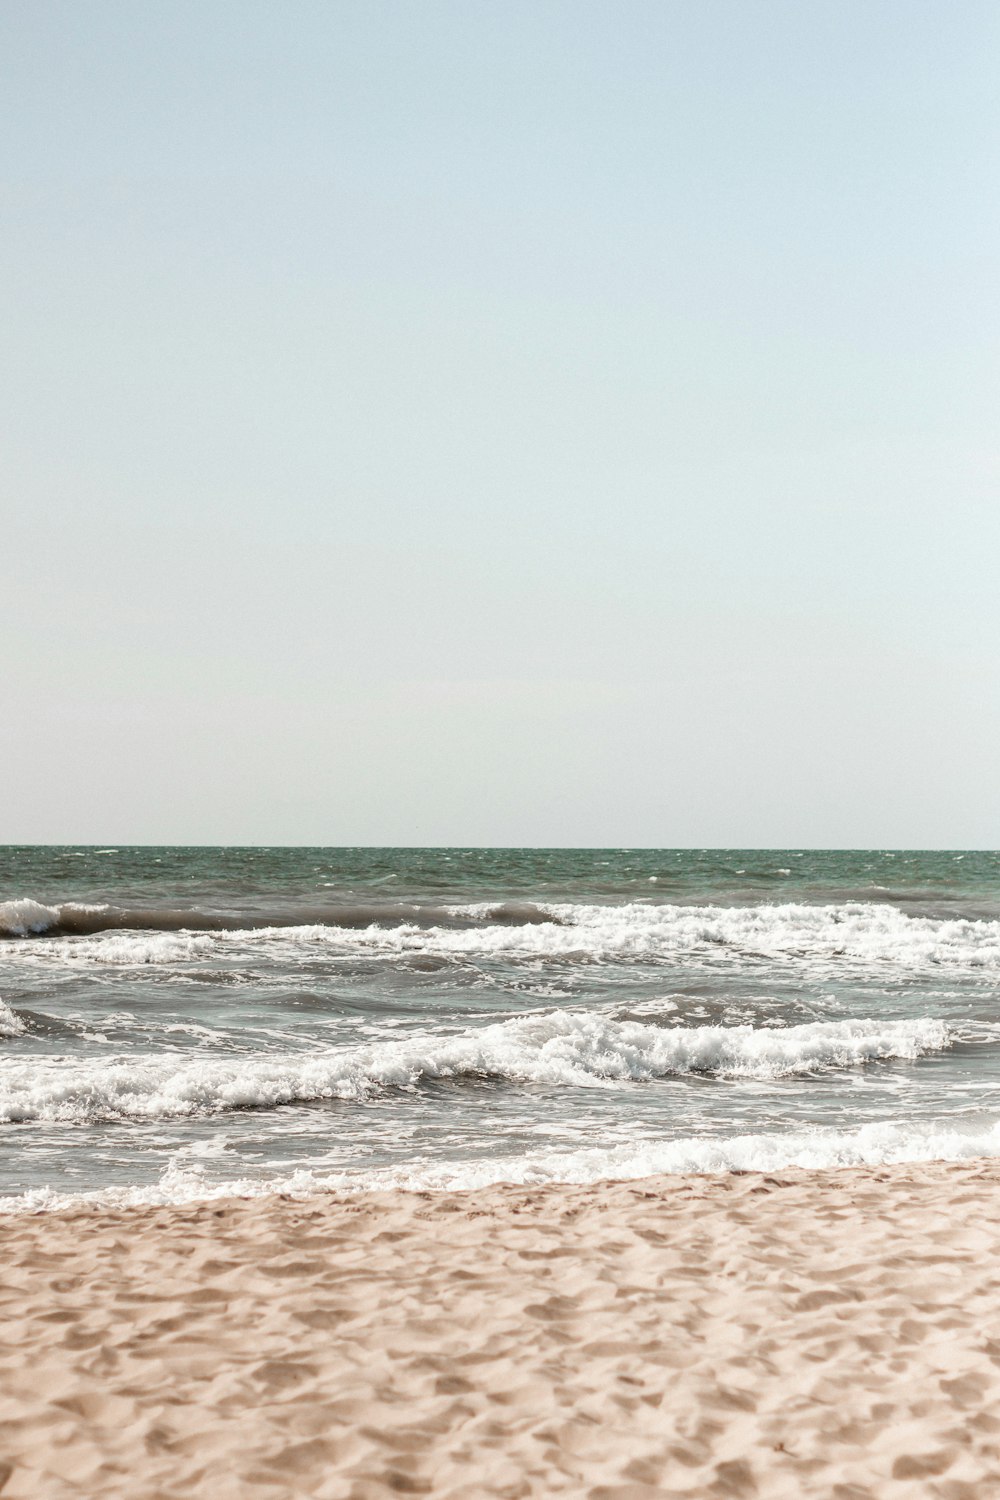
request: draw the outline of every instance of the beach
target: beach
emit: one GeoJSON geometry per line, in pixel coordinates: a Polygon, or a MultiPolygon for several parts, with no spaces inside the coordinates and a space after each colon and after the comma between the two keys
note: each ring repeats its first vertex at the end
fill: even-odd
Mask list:
{"type": "Polygon", "coordinates": [[[674,1496],[928,1497],[983,1500],[1000,1492],[1000,1164],[987,1162],[656,1178],[580,1185],[496,1186],[476,1191],[269,1196],[122,1210],[103,1207],[4,1216],[0,1408],[4,1434],[0,1489],[5,1500],[51,1497],[328,1497],[573,1495],[605,1500],[674,1496]]]}
{"type": "Polygon", "coordinates": [[[0,904],[0,1500],[1000,1500],[1000,855],[996,408],[1000,3],[687,0],[434,1],[10,0],[1,9],[4,393],[0,904]]]}
{"type": "Polygon", "coordinates": [[[0,905],[0,1500],[387,1500],[390,1496],[501,1497],[997,1500],[1000,1482],[1000,855],[971,851],[25,848],[2,851],[5,899],[0,905]]]}

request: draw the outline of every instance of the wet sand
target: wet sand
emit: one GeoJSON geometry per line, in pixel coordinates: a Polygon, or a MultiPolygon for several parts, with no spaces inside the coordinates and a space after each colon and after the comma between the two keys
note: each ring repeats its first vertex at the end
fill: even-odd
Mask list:
{"type": "Polygon", "coordinates": [[[1000,1165],[981,1163],[724,1177],[666,1178],[580,1187],[498,1188],[467,1193],[235,1200],[170,1208],[59,1213],[0,1220],[4,1272],[0,1278],[0,1495],[6,1500],[53,1497],[323,1497],[368,1500],[418,1493],[437,1497],[569,1495],[604,1500],[674,1497],[828,1497],[832,1500],[995,1500],[1000,1494],[1000,1165]]]}

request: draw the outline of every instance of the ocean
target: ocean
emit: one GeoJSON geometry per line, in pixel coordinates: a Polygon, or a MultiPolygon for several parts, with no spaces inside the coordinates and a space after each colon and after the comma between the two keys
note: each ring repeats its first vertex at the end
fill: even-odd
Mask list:
{"type": "Polygon", "coordinates": [[[153,1204],[237,1193],[449,1187],[627,1178],[659,1172],[727,1172],[1000,1155],[1000,853],[971,851],[62,847],[0,848],[0,1208],[60,1207],[76,1200],[153,1204]]]}

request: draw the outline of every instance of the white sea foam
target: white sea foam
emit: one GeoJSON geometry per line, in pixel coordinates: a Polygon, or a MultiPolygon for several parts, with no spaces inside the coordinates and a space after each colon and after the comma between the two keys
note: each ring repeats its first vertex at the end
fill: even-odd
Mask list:
{"type": "MultiPolygon", "coordinates": [[[[829,1128],[711,1137],[688,1137],[607,1148],[585,1147],[563,1151],[537,1151],[509,1158],[495,1156],[475,1161],[442,1163],[414,1168],[395,1168],[357,1173],[317,1174],[316,1187],[361,1191],[385,1188],[469,1190],[502,1182],[525,1184],[572,1183],[633,1179],[662,1174],[717,1174],[733,1172],[769,1172],[794,1167],[810,1170],[929,1161],[958,1161],[1000,1155],[1000,1121],[983,1131],[965,1133],[937,1124],[872,1123],[845,1132],[829,1128]]],[[[174,1188],[193,1190],[200,1170],[189,1165],[174,1172],[174,1188]]],[[[299,1173],[284,1180],[281,1191],[309,1191],[308,1174],[299,1173]]]]}
{"type": "MultiPolygon", "coordinates": [[[[225,942],[235,934],[155,933],[111,932],[94,937],[36,941],[25,955],[30,958],[55,958],[62,962],[106,965],[115,967],[162,966],[178,966],[190,961],[225,953],[233,944],[225,942]]],[[[263,934],[252,932],[239,935],[251,939],[251,944],[263,934]]],[[[284,930],[276,929],[273,934],[280,937],[284,930]]]]}
{"type": "MultiPolygon", "coordinates": [[[[423,955],[464,960],[702,961],[712,963],[755,960],[857,964],[865,966],[967,968],[1000,975],[1000,921],[912,917],[889,905],[856,903],[816,906],[793,904],[745,907],[685,906],[632,903],[618,906],[560,904],[545,909],[553,920],[520,925],[490,921],[490,906],[450,907],[450,916],[472,920],[469,926],[422,926],[409,922],[361,927],[310,925],[208,933],[116,931],[84,937],[36,939],[30,946],[31,958],[68,964],[175,965],[214,954],[270,952],[289,960],[296,953],[383,957],[423,955]]],[[[10,933],[43,932],[59,915],[32,902],[13,902],[0,909],[10,933]]]]}
{"type": "Polygon", "coordinates": [[[378,1044],[330,1048],[309,1053],[190,1058],[149,1054],[111,1060],[68,1058],[6,1059],[0,1070],[0,1120],[15,1122],[174,1117],[242,1108],[267,1108],[299,1101],[364,1099],[385,1088],[413,1088],[423,1080],[485,1078],[552,1086],[605,1087],[698,1072],[723,1078],[776,1079],[893,1058],[910,1059],[949,1046],[949,1031],[941,1021],[930,1018],[888,1022],[856,1020],[754,1029],[750,1026],[662,1027],[586,1014],[557,1012],[517,1018],[455,1033],[423,1032],[378,1044]]]}
{"type": "Polygon", "coordinates": [[[0,903],[0,936],[9,937],[23,937],[33,934],[44,933],[59,923],[59,910],[41,904],[31,899],[18,899],[0,903]]]}
{"type": "MultiPolygon", "coordinates": [[[[546,908],[555,921],[527,927],[487,926],[468,929],[368,928],[354,934],[331,933],[326,929],[297,929],[303,941],[341,945],[346,937],[355,947],[386,951],[428,951],[441,954],[531,957],[656,960],[683,957],[849,960],[917,966],[937,964],[1000,968],[1000,922],[910,917],[891,906],[859,903],[813,906],[794,903],[751,907],[685,906],[633,903],[617,906],[552,905],[546,908]]],[[[489,908],[466,907],[454,910],[470,916],[485,915],[489,908]]]]}
{"type": "Polygon", "coordinates": [[[41,1212],[90,1205],[122,1207],[156,1206],[233,1197],[259,1197],[279,1193],[305,1198],[322,1192],[359,1193],[386,1189],[468,1191],[496,1184],[541,1185],[552,1183],[585,1184],[606,1180],[634,1180],[662,1174],[723,1174],[733,1172],[778,1172],[791,1168],[813,1170],[929,1162],[957,1162],[1000,1156],[1000,1121],[983,1130],[965,1133],[937,1124],[872,1124],[841,1132],[831,1128],[715,1137],[689,1137],[610,1148],[591,1147],[565,1151],[538,1151],[516,1156],[492,1155],[482,1159],[353,1172],[300,1169],[281,1177],[211,1180],[199,1162],[179,1152],[155,1183],[67,1194],[44,1188],[0,1198],[0,1212],[41,1212]]]}
{"type": "Polygon", "coordinates": [[[27,1030],[24,1021],[0,998],[0,1039],[10,1039],[23,1034],[27,1030]]]}

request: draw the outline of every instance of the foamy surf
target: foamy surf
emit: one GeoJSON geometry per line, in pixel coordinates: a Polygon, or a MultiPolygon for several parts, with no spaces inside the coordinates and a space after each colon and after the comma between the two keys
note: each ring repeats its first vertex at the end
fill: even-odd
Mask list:
{"type": "Polygon", "coordinates": [[[427,1080],[495,1080],[509,1083],[593,1088],[697,1074],[732,1079],[772,1080],[891,1059],[912,1060],[950,1045],[947,1026],[932,1018],[884,1023],[854,1020],[787,1027],[660,1027],[591,1015],[557,1012],[511,1020],[450,1035],[426,1032],[372,1046],[332,1048],[321,1054],[178,1059],[174,1056],[149,1056],[110,1061],[63,1058],[8,1064],[0,1073],[0,1120],[11,1122],[166,1118],[328,1100],[364,1100],[385,1089],[413,1089],[427,1080]]]}
{"type": "Polygon", "coordinates": [[[643,1142],[636,1146],[594,1147],[565,1151],[537,1151],[514,1156],[494,1155],[463,1162],[356,1171],[298,1170],[281,1175],[212,1180],[200,1164],[181,1155],[171,1161],[154,1183],[84,1192],[58,1192],[48,1187],[0,1197],[0,1213],[53,1212],[72,1208],[164,1206],[237,1197],[258,1198],[279,1194],[306,1199],[318,1193],[355,1194],[381,1190],[466,1192],[500,1184],[531,1186],[634,1180],[662,1175],[708,1175],[828,1170],[938,1162],[958,1162],[1000,1157],[1000,1122],[984,1130],[961,1132],[939,1122],[921,1125],[880,1123],[845,1131],[819,1127],[804,1131],[760,1133],[643,1142]]]}
{"type": "Polygon", "coordinates": [[[23,1035],[27,1028],[24,1021],[0,998],[0,1039],[10,1039],[23,1035]]]}
{"type": "Polygon", "coordinates": [[[59,919],[58,909],[44,905],[36,901],[25,898],[0,902],[0,937],[21,938],[49,931],[58,925],[59,919]]]}
{"type": "Polygon", "coordinates": [[[728,851],[120,850],[113,856],[71,849],[0,850],[0,1102],[0,1194],[152,1185],[173,1155],[208,1182],[283,1182],[299,1171],[366,1181],[458,1182],[474,1172],[564,1174],[746,1168],[743,1140],[814,1142],[814,1126],[846,1135],[880,1121],[914,1131],[944,1120],[982,1140],[1000,1117],[1000,1032],[994,999],[1000,976],[1000,856],[728,851]]]}
{"type": "Polygon", "coordinates": [[[69,926],[65,908],[47,908],[31,901],[7,902],[0,915],[8,936],[33,936],[24,957],[65,964],[170,965],[213,954],[268,952],[293,963],[296,954],[393,958],[429,957],[452,960],[635,962],[756,962],[848,964],[909,969],[963,968],[1000,975],[1000,920],[915,917],[889,906],[856,903],[816,906],[802,904],[708,907],[632,903],[621,906],[558,904],[517,908],[484,905],[425,910],[418,923],[398,905],[372,921],[370,909],[353,908],[341,921],[252,926],[250,917],[203,919],[183,927],[173,915],[162,930],[122,930],[104,910],[93,933],[82,916],[69,926]],[[46,936],[57,925],[71,935],[46,936]]]}

